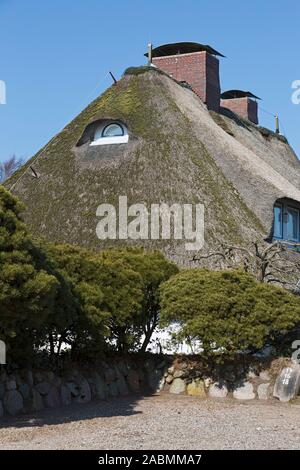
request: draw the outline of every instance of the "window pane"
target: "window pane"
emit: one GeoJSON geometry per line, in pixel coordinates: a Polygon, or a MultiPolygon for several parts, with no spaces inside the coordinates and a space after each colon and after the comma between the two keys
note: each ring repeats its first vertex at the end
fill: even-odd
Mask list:
{"type": "Polygon", "coordinates": [[[275,206],[274,209],[274,237],[278,238],[282,238],[283,237],[282,228],[282,207],[280,206],[275,206]]]}
{"type": "Polygon", "coordinates": [[[299,211],[295,209],[289,208],[287,210],[287,236],[288,240],[297,241],[298,241],[299,237],[299,211]]]}
{"type": "Polygon", "coordinates": [[[118,124],[110,124],[104,128],[102,136],[104,137],[123,136],[124,134],[123,128],[118,124]]]}

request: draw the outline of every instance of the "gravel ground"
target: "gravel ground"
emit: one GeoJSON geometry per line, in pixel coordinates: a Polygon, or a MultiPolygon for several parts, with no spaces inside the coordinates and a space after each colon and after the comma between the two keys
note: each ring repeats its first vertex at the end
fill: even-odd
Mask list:
{"type": "Polygon", "coordinates": [[[105,402],[90,403],[85,405],[75,405],[65,408],[46,411],[13,419],[6,419],[0,428],[0,449],[96,449],[100,450],[125,449],[170,449],[174,450],[187,449],[300,449],[300,403],[282,404],[276,401],[264,402],[259,401],[241,402],[227,400],[201,400],[191,397],[163,394],[155,396],[115,399],[105,402]]]}

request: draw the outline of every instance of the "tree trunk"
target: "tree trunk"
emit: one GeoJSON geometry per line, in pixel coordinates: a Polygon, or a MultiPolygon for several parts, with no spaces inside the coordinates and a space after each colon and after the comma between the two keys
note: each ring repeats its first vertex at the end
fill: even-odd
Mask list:
{"type": "Polygon", "coordinates": [[[54,342],[52,333],[49,333],[49,337],[50,351],[50,357],[52,358],[55,354],[54,346],[54,342]]]}
{"type": "Polygon", "coordinates": [[[151,326],[145,331],[144,332],[145,336],[144,340],[140,349],[140,353],[141,351],[142,353],[146,352],[146,350],[149,344],[153,333],[157,325],[156,321],[152,326],[151,326]]]}

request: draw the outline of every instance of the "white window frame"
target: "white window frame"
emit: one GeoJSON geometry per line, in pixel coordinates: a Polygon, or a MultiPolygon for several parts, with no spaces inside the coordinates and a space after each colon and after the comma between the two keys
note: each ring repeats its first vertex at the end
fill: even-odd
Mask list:
{"type": "Polygon", "coordinates": [[[95,135],[97,134],[101,136],[90,143],[90,146],[94,146],[109,145],[117,144],[128,143],[129,139],[128,131],[125,125],[117,121],[108,122],[106,121],[101,124],[97,127],[95,131],[95,135]],[[117,124],[122,127],[124,134],[120,136],[112,136],[108,137],[102,136],[102,134],[105,128],[109,125],[114,123],[117,124]]]}

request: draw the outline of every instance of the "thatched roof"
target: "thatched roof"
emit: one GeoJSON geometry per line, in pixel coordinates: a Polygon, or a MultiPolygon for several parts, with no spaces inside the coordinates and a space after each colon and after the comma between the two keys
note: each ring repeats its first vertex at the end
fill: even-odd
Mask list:
{"type": "MultiPolygon", "coordinates": [[[[205,251],[212,250],[222,242],[235,243],[245,243],[256,238],[263,238],[269,235],[272,225],[274,201],[285,196],[300,202],[300,167],[297,157],[284,138],[239,118],[229,111],[224,115],[208,111],[197,95],[154,68],[144,68],[130,69],[121,80],[93,102],[27,164],[27,172],[20,178],[24,168],[8,182],[7,188],[16,183],[13,190],[27,206],[24,217],[34,234],[58,242],[65,242],[84,245],[98,250],[108,244],[115,246],[118,242],[100,242],[95,233],[97,221],[96,210],[98,205],[105,202],[117,205],[119,195],[127,195],[129,204],[137,202],[144,203],[148,206],[152,203],[205,203],[205,251]],[[116,119],[127,124],[130,136],[128,144],[90,147],[88,142],[78,145],[88,125],[100,119],[116,119]],[[39,178],[34,177],[28,165],[33,166],[39,178]]],[[[186,263],[193,255],[185,251],[184,241],[141,241],[148,248],[157,247],[179,262],[186,263]]]]}

